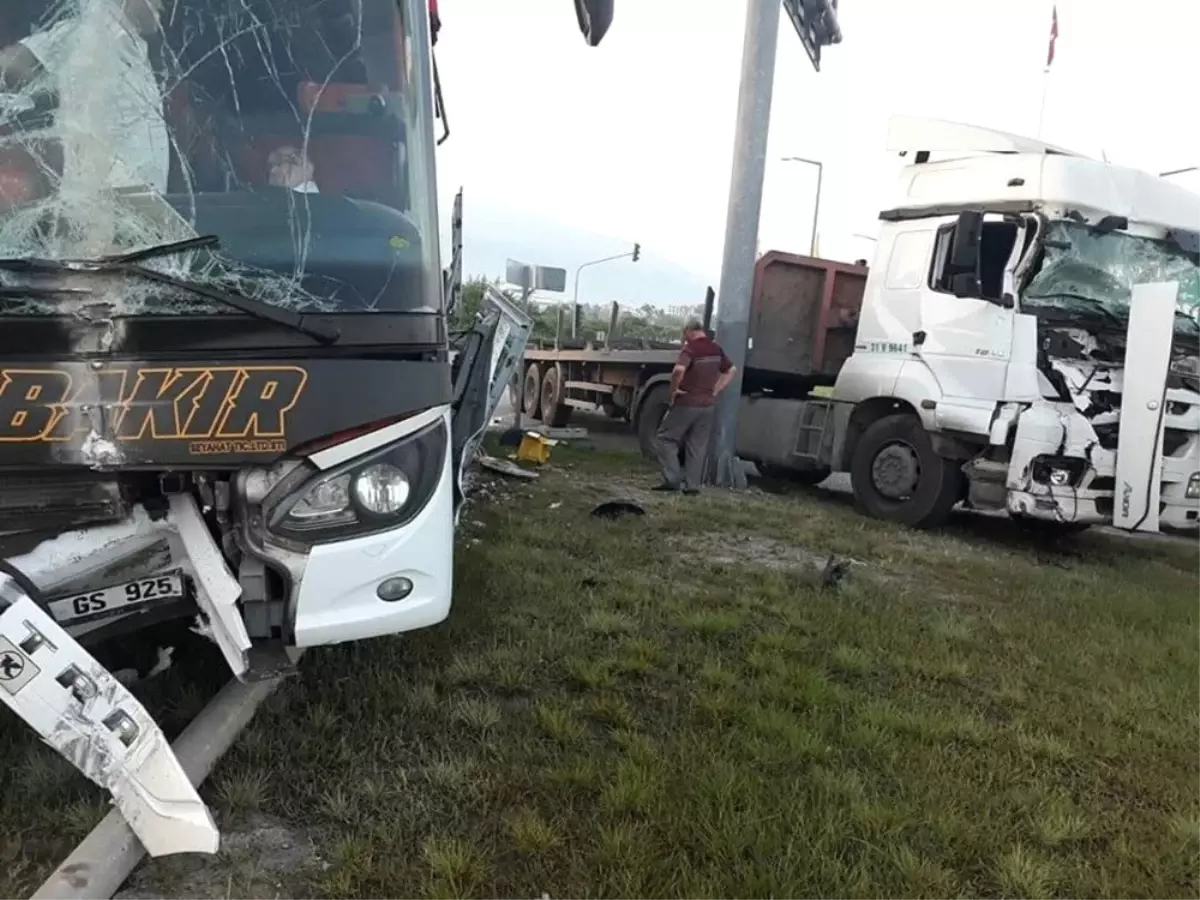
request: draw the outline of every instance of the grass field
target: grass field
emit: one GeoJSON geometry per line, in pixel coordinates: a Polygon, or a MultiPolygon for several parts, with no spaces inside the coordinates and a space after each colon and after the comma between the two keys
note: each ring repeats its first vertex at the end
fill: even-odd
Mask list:
{"type": "MultiPolygon", "coordinates": [[[[449,623],[425,633],[314,652],[255,722],[204,790],[230,838],[217,861],[161,860],[140,873],[131,896],[1120,896],[1195,897],[1200,891],[1198,560],[1194,545],[1088,536],[1053,549],[1037,549],[1001,521],[963,516],[940,534],[920,534],[862,519],[840,500],[802,493],[663,497],[635,493],[643,479],[633,458],[560,449],[538,483],[499,486],[508,497],[469,510],[458,558],[457,603],[449,623]],[[606,522],[588,514],[596,502],[613,496],[637,496],[647,515],[606,522]],[[830,553],[857,562],[840,588],[823,587],[815,573],[830,553]]],[[[22,896],[103,810],[97,791],[64,776],[65,767],[6,720],[1,745],[16,761],[4,772],[0,827],[0,896],[22,896]]],[[[202,703],[205,689],[179,674],[158,687],[153,701],[179,721],[202,703]]]]}

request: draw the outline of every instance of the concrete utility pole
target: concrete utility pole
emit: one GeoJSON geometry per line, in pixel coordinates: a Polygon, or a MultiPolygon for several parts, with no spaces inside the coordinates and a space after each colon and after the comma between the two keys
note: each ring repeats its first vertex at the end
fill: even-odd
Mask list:
{"type": "Polygon", "coordinates": [[[736,458],[735,436],[743,373],[746,360],[753,281],[762,196],[780,14],[780,0],[747,0],[740,84],[723,260],[718,294],[716,338],[738,370],[734,380],[719,396],[716,409],[710,471],[714,484],[726,487],[746,487],[745,475],[736,458]]]}
{"type": "MultiPolygon", "coordinates": [[[[747,356],[752,296],[773,86],[781,0],[747,0],[738,106],[723,260],[718,298],[716,337],[739,372],[717,402],[708,473],[712,482],[723,487],[745,487],[745,475],[736,458],[736,430],[743,374],[747,356]]],[[[782,4],[815,70],[820,71],[821,48],[842,42],[837,15],[838,0],[782,0],[782,4]]]]}

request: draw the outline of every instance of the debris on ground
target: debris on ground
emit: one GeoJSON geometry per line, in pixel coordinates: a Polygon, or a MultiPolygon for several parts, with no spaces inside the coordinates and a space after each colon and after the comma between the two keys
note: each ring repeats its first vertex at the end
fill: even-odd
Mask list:
{"type": "Polygon", "coordinates": [[[822,572],[821,583],[823,587],[838,587],[849,573],[854,562],[847,559],[839,560],[831,553],[822,572]]]}
{"type": "Polygon", "coordinates": [[[677,550],[687,556],[714,566],[738,565],[800,574],[803,579],[819,586],[832,587],[840,585],[851,572],[858,572],[865,568],[863,563],[847,557],[839,557],[760,535],[734,535],[715,533],[709,535],[693,536],[686,542],[672,542],[677,550]]]}
{"type": "Polygon", "coordinates": [[[498,437],[498,442],[500,446],[509,447],[516,447],[520,445],[522,438],[525,433],[521,428],[511,427],[504,430],[498,437]]]}
{"type": "Polygon", "coordinates": [[[591,516],[613,520],[632,515],[641,516],[645,515],[645,509],[634,502],[626,500],[609,500],[601,503],[592,509],[591,516]]]}
{"type": "Polygon", "coordinates": [[[527,429],[527,433],[535,433],[543,437],[558,441],[570,441],[583,440],[589,438],[589,432],[587,428],[574,426],[564,427],[553,427],[542,425],[537,425],[527,429]]]}
{"type": "Polygon", "coordinates": [[[519,466],[513,461],[501,459],[487,455],[480,455],[479,460],[480,466],[500,474],[530,481],[535,480],[539,477],[538,473],[527,470],[519,466]]]}
{"type": "Polygon", "coordinates": [[[521,439],[515,456],[518,461],[543,464],[549,461],[551,449],[557,445],[558,441],[544,436],[535,432],[526,432],[521,439]]]}

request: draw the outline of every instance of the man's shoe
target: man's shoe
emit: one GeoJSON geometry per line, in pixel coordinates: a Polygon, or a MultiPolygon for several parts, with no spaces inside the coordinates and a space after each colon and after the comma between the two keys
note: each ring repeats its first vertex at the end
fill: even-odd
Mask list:
{"type": "Polygon", "coordinates": [[[683,488],[683,494],[688,495],[697,495],[701,492],[699,488],[683,488]]]}
{"type": "Polygon", "coordinates": [[[656,492],[677,492],[680,490],[677,486],[664,482],[650,489],[656,492]]]}

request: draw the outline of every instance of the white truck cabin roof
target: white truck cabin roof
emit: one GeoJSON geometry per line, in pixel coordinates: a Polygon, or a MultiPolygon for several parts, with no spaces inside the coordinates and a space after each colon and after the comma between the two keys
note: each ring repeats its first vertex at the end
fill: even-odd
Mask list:
{"type": "Polygon", "coordinates": [[[1109,215],[1126,217],[1130,222],[1157,229],[1180,229],[1200,233],[1200,195],[1170,181],[1137,169],[1100,161],[1032,139],[980,127],[944,121],[897,117],[892,120],[888,138],[888,151],[903,152],[909,162],[901,172],[897,196],[881,217],[890,219],[954,213],[969,208],[1023,209],[1040,210],[1054,219],[1076,211],[1092,222],[1109,215]],[[927,161],[930,153],[955,153],[955,158],[927,161]]]}

